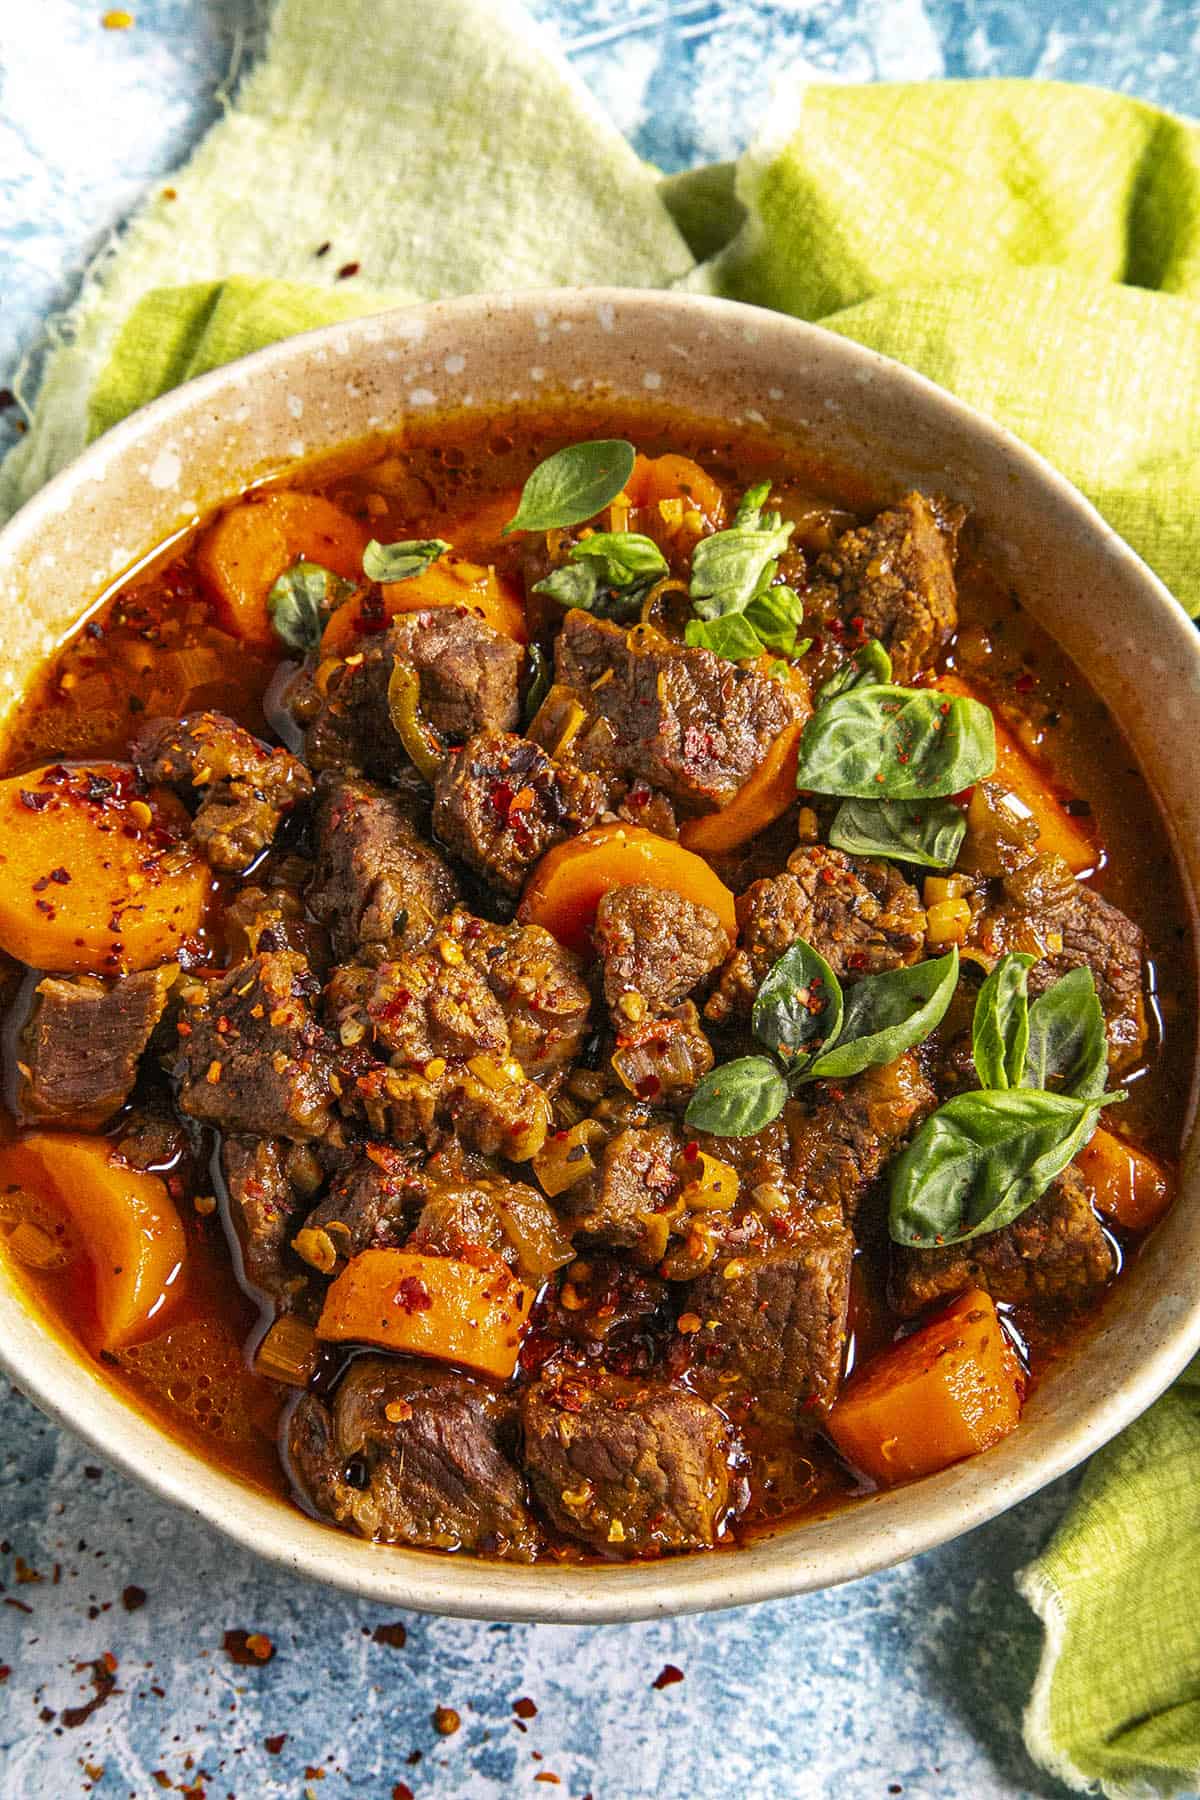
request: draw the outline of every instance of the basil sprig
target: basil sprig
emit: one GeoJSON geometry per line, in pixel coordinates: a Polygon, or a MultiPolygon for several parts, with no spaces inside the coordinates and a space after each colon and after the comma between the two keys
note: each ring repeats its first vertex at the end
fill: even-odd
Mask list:
{"type": "Polygon", "coordinates": [[[634,446],[625,440],[595,440],[567,446],[543,461],[533,471],[524,485],[516,515],[503,527],[503,536],[515,530],[542,531],[563,528],[586,522],[611,503],[624,488],[632,472],[635,459],[634,446]]]}
{"type": "Polygon", "coordinates": [[[777,1055],[778,1064],[761,1057],[744,1058],[711,1071],[698,1085],[684,1118],[689,1126],[723,1136],[747,1135],[763,1128],[781,1113],[789,1092],[816,1079],[843,1079],[893,1060],[928,1036],[944,1016],[958,983],[958,950],[952,949],[941,958],[863,978],[845,993],[831,966],[802,938],[779,958],[760,987],[752,1013],[753,1034],[777,1055]],[[768,1082],[763,1069],[774,1070],[776,1079],[768,1082]]]}
{"type": "Polygon", "coordinates": [[[284,645],[302,654],[317,649],[330,612],[353,591],[351,585],[323,566],[302,559],[284,571],[273,584],[267,596],[266,606],[273,630],[284,645]]]}
{"type": "Polygon", "coordinates": [[[803,729],[796,784],[802,790],[850,798],[906,800],[937,798],[957,793],[993,772],[996,758],[994,721],[988,707],[968,697],[946,694],[934,689],[909,689],[875,682],[854,685],[820,706],[803,729]]]}
{"type": "Polygon", "coordinates": [[[619,620],[636,617],[647,594],[656,582],[669,573],[669,566],[657,544],[645,535],[627,532],[595,532],[569,547],[566,562],[536,584],[532,592],[545,595],[568,607],[576,607],[619,620]]]}
{"type": "Polygon", "coordinates": [[[843,694],[856,687],[874,684],[890,684],[892,675],[892,661],[885,647],[876,639],[872,639],[860,648],[838,671],[821,686],[815,698],[815,704],[818,709],[829,704],[843,694]]]}
{"type": "Polygon", "coordinates": [[[764,512],[771,485],[764,482],[748,490],[738,506],[732,527],[701,539],[693,549],[689,590],[695,616],[686,626],[685,639],[689,646],[706,648],[733,661],[754,657],[769,649],[794,657],[808,646],[797,644],[797,630],[803,619],[803,602],[795,590],[783,583],[773,585],[779,557],[787,547],[795,525],[783,522],[778,511],[764,512]]]}
{"type": "Polygon", "coordinates": [[[984,1088],[954,1096],[927,1119],[891,1170],[889,1228],[895,1242],[926,1249],[965,1241],[1006,1227],[1033,1205],[1094,1134],[1102,1106],[1123,1101],[1124,1092],[1105,1093],[1107,1049],[1103,1017],[1090,969],[1071,970],[1030,1006],[1027,997],[1027,973],[1034,959],[1023,953],[1010,953],[997,964],[977,996],[972,1036],[974,1061],[984,1088]]]}
{"type": "Polygon", "coordinates": [[[385,544],[373,539],[365,546],[362,561],[364,574],[372,581],[382,583],[395,583],[410,579],[424,573],[433,563],[450,549],[450,544],[439,538],[427,540],[410,540],[385,544]]]}
{"type": "Polygon", "coordinates": [[[955,864],[966,829],[966,814],[950,800],[944,798],[921,800],[893,800],[847,799],[842,802],[829,829],[829,844],[850,854],[902,861],[929,868],[950,868],[955,864]]]}

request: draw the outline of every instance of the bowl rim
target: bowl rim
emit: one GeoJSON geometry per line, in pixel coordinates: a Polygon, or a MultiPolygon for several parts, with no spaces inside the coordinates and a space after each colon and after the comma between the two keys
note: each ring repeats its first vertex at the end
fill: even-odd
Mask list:
{"type": "MultiPolygon", "coordinates": [[[[0,1275],[0,1368],[48,1415],[153,1494],[181,1507],[256,1555],[291,1572],[378,1601],[451,1616],[564,1623],[609,1623],[742,1605],[838,1585],[932,1549],[984,1523],[1066,1473],[1116,1435],[1157,1398],[1200,1348],[1200,1289],[1163,1326],[1158,1345],[1044,1448],[999,1480],[986,1479],[986,1455],[936,1476],[889,1491],[909,1495],[936,1482],[918,1526],[872,1528],[871,1509],[887,1511],[888,1494],[869,1495],[842,1512],[862,1522],[853,1540],[834,1553],[805,1554],[808,1519],[766,1534],[774,1544],[787,1537],[789,1554],[758,1564],[746,1548],[721,1549],[634,1565],[515,1565],[441,1553],[367,1545],[214,1468],[95,1377],[86,1359],[21,1296],[17,1280],[0,1275]],[[69,1366],[87,1371],[86,1391],[67,1376],[69,1366]]],[[[103,463],[139,442],[148,430],[180,420],[232,390],[333,347],[335,339],[370,324],[382,345],[403,338],[415,317],[495,329],[508,316],[543,309],[565,313],[606,307],[738,324],[792,356],[814,347],[838,357],[862,380],[884,380],[906,393],[939,425],[965,429],[991,456],[1002,455],[1105,549],[1125,580],[1142,588],[1161,608],[1161,625],[1200,686],[1200,635],[1162,582],[1064,475],[1008,429],[912,369],[834,332],[785,314],[694,293],[652,289],[533,289],[405,305],[298,334],[182,384],[118,423],[40,489],[0,531],[0,565],[86,481],[103,479],[103,463]]]]}

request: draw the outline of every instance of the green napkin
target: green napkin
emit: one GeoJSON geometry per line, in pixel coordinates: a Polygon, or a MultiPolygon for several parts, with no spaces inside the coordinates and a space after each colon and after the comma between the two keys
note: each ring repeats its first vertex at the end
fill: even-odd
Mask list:
{"type": "MultiPolygon", "coordinates": [[[[404,299],[499,287],[606,282],[689,286],[796,313],[905,361],[1008,424],[1080,485],[1190,609],[1200,613],[1200,407],[1200,131],[1126,97],[1052,84],[1018,82],[823,88],[785,79],[755,145],[739,162],[659,182],[600,117],[564,67],[542,52],[517,7],[480,0],[280,0],[264,60],[173,186],[177,200],[152,199],[90,282],[47,368],[32,431],[0,470],[0,517],[99,431],[174,383],[294,331],[404,299]]],[[[1026,1723],[1031,1753],[1075,1787],[1099,1781],[1111,1795],[1170,1792],[1200,1773],[1200,1506],[1200,1378],[1188,1376],[1091,1465],[1077,1501],[1048,1550],[1020,1579],[1048,1628],[1043,1664],[1026,1723]]]]}

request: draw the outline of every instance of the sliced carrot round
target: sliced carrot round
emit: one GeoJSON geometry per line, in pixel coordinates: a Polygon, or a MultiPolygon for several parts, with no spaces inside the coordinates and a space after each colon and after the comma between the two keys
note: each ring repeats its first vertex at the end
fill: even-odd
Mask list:
{"type": "Polygon", "coordinates": [[[656,458],[648,458],[639,453],[625,491],[630,504],[636,508],[652,506],[664,501],[681,500],[688,507],[700,512],[711,525],[720,523],[724,510],[724,497],[719,483],[693,460],[680,454],[669,453],[656,458]]]}
{"type": "Polygon", "coordinates": [[[638,884],[677,893],[714,911],[731,937],[736,937],[735,897],[701,857],[675,842],[642,827],[620,824],[597,826],[549,850],[536,867],[524,891],[517,916],[524,922],[543,925],[563,946],[586,954],[599,900],[611,889],[638,884]]]}
{"type": "Polygon", "coordinates": [[[783,815],[795,800],[798,757],[803,725],[798,723],[787,727],[772,741],[762,762],[725,806],[717,812],[685,821],[680,830],[680,843],[690,850],[712,856],[739,848],[783,815]]]}
{"type": "Polygon", "coordinates": [[[189,816],[169,790],[145,790],[129,764],[54,764],[0,782],[0,948],[30,966],[53,972],[83,971],[106,975],[150,967],[172,959],[202,924],[212,875],[188,842],[189,816]]]}
{"type": "Polygon", "coordinates": [[[329,1287],[315,1334],[322,1340],[370,1343],[390,1350],[458,1363],[503,1380],[512,1377],[537,1291],[516,1278],[503,1264],[483,1267],[459,1259],[401,1250],[369,1249],[356,1254],[329,1287]]]}
{"type": "Polygon", "coordinates": [[[278,577],[299,559],[319,564],[346,581],[362,582],[362,555],[371,534],[361,523],[321,496],[295,492],[281,492],[246,498],[221,515],[203,535],[196,548],[195,563],[229,630],[248,642],[267,647],[277,644],[267,607],[268,594],[278,577]]]}
{"type": "Polygon", "coordinates": [[[0,1189],[22,1189],[60,1209],[70,1220],[94,1272],[97,1321],[102,1349],[119,1350],[162,1328],[182,1289],[187,1247],[182,1224],[165,1186],[157,1176],[132,1169],[116,1159],[113,1144],[107,1139],[80,1134],[34,1133],[0,1149],[0,1189]]]}
{"type": "Polygon", "coordinates": [[[377,595],[371,593],[351,598],[333,614],[325,630],[320,648],[323,656],[346,655],[360,634],[381,631],[393,618],[404,613],[439,607],[467,608],[501,634],[525,645],[529,640],[524,604],[516,588],[492,569],[463,560],[442,558],[421,574],[403,582],[384,584],[377,595]]]}

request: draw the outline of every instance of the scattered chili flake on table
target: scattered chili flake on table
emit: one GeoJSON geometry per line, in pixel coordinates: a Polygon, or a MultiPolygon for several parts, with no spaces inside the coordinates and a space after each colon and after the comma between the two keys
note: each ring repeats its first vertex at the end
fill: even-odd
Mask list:
{"type": "Polygon", "coordinates": [[[407,1633],[405,1625],[400,1621],[388,1624],[381,1624],[375,1627],[371,1635],[373,1642],[397,1649],[405,1648],[407,1633]]]}
{"type": "Polygon", "coordinates": [[[264,1738],[264,1747],[270,1755],[277,1755],[281,1752],[287,1737],[286,1733],[281,1732],[264,1738]]]}
{"type": "Polygon", "coordinates": [[[538,1712],[537,1704],[529,1697],[521,1697],[513,1702],[513,1712],[523,1719],[530,1719],[536,1716],[538,1712]]]}
{"type": "Polygon", "coordinates": [[[135,1584],[129,1584],[122,1591],[122,1604],[127,1612],[133,1612],[145,1605],[147,1598],[146,1590],[135,1584]]]}
{"type": "Polygon", "coordinates": [[[461,1716],[454,1708],[439,1706],[434,1709],[432,1720],[435,1729],[441,1736],[450,1736],[457,1732],[461,1725],[461,1716]]]}
{"type": "Polygon", "coordinates": [[[414,1800],[413,1791],[407,1783],[402,1781],[393,1784],[391,1800],[414,1800]]]}
{"type": "Polygon", "coordinates": [[[683,1671],[676,1666],[668,1663],[662,1669],[651,1685],[654,1689],[661,1690],[685,1680],[683,1671]]]}
{"type": "Polygon", "coordinates": [[[241,1666],[257,1666],[271,1661],[277,1652],[271,1639],[263,1633],[234,1629],[225,1631],[223,1638],[223,1648],[233,1662],[241,1666]]]}

